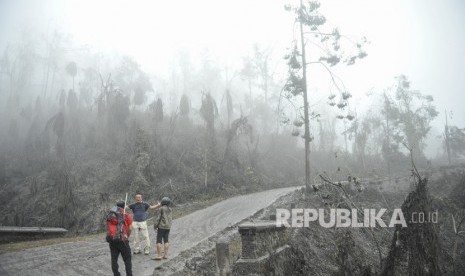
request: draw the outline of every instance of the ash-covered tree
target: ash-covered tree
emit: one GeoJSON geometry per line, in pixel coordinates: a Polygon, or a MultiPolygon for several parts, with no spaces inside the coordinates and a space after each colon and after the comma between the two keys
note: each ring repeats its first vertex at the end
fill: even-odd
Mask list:
{"type": "Polygon", "coordinates": [[[215,61],[216,59],[212,57],[210,52],[206,48],[201,54],[201,63],[200,68],[198,72],[198,79],[197,77],[198,83],[195,85],[203,91],[209,91],[209,95],[213,93],[212,97],[218,97],[221,95],[215,95],[218,91],[222,91],[219,88],[224,86],[224,81],[223,77],[221,73],[222,69],[215,61]]]}
{"type": "Polygon", "coordinates": [[[53,91],[56,76],[59,71],[63,69],[61,65],[61,62],[65,57],[66,50],[70,48],[71,36],[67,34],[55,30],[51,33],[45,34],[42,38],[44,46],[45,53],[43,53],[41,60],[42,60],[44,73],[43,77],[42,92],[44,97],[47,96],[48,89],[53,91]]]}
{"type": "Polygon", "coordinates": [[[218,116],[218,110],[216,102],[213,98],[210,93],[205,93],[207,94],[203,94],[202,100],[202,104],[200,110],[200,114],[206,125],[206,145],[205,145],[203,162],[204,168],[204,185],[206,189],[208,187],[209,179],[209,172],[210,168],[209,164],[209,160],[213,159],[216,144],[215,139],[215,120],[218,116]]]}
{"type": "Polygon", "coordinates": [[[76,63],[72,61],[73,62],[69,62],[66,67],[66,71],[72,78],[72,90],[75,91],[74,81],[77,74],[77,65],[76,63]]]}
{"type": "Polygon", "coordinates": [[[146,93],[154,91],[150,78],[141,68],[139,64],[133,59],[126,56],[122,58],[119,68],[117,68],[114,80],[115,83],[121,90],[125,95],[130,96],[132,95],[132,102],[134,106],[139,106],[145,103],[146,99],[146,93]]]}
{"type": "MultiPolygon", "coordinates": [[[[454,158],[454,159],[461,158],[465,157],[465,128],[460,128],[456,126],[449,126],[448,131],[448,142],[451,154],[451,159],[454,158]]],[[[444,147],[446,146],[444,143],[444,147]]]]}
{"type": "MultiPolygon", "coordinates": [[[[231,125],[226,134],[227,140],[225,149],[221,163],[220,171],[218,177],[218,184],[220,188],[225,184],[226,178],[225,180],[226,175],[232,172],[241,171],[242,167],[239,157],[237,152],[233,150],[233,144],[236,139],[241,135],[246,137],[248,141],[247,142],[253,143],[254,139],[253,127],[248,122],[247,117],[240,116],[242,117],[234,120],[231,125]]],[[[251,167],[257,166],[252,157],[250,158],[251,163],[251,167]]],[[[241,175],[241,172],[237,173],[241,175]]]]}
{"type": "Polygon", "coordinates": [[[333,153],[334,152],[335,144],[337,138],[336,129],[336,118],[327,118],[323,119],[319,119],[317,120],[319,129],[319,150],[323,152],[325,151],[329,153],[333,153]]]}
{"type": "Polygon", "coordinates": [[[114,84],[118,86],[127,96],[132,92],[133,88],[133,83],[136,78],[138,73],[140,70],[140,66],[135,60],[128,56],[124,56],[121,60],[119,65],[114,75],[114,84]]]}
{"type": "Polygon", "coordinates": [[[79,113],[79,102],[76,94],[73,90],[69,90],[67,100],[67,114],[69,125],[69,138],[70,146],[75,150],[77,150],[81,142],[81,125],[82,119],[79,113]]]}
{"type": "Polygon", "coordinates": [[[230,124],[233,114],[233,106],[232,97],[229,89],[226,89],[225,95],[224,96],[226,100],[226,108],[227,122],[227,126],[228,130],[230,128],[230,124]]]}
{"type": "Polygon", "coordinates": [[[191,109],[189,99],[187,95],[183,94],[181,97],[179,104],[179,127],[182,131],[187,133],[191,125],[192,125],[190,119],[189,115],[191,111],[191,109]]]}
{"type": "Polygon", "coordinates": [[[240,75],[241,79],[247,82],[249,95],[248,96],[248,102],[246,103],[249,107],[251,113],[253,107],[253,103],[252,88],[257,77],[257,72],[255,67],[250,57],[246,57],[244,58],[243,59],[243,63],[242,68],[240,72],[240,75]]]}
{"type": "Polygon", "coordinates": [[[406,145],[413,153],[414,157],[420,157],[424,158],[423,151],[425,146],[424,141],[431,128],[431,123],[434,118],[438,116],[438,112],[433,104],[434,98],[429,95],[424,95],[420,92],[411,88],[410,82],[406,76],[401,75],[396,78],[397,82],[392,93],[385,96],[385,109],[386,115],[392,125],[392,138],[398,143],[406,145]]]}
{"type": "Polygon", "coordinates": [[[76,93],[75,94],[74,90],[69,90],[68,93],[67,102],[67,106],[71,111],[75,111],[77,109],[78,105],[78,101],[76,93]]]}
{"type": "Polygon", "coordinates": [[[263,91],[264,95],[264,99],[266,106],[268,103],[268,98],[270,85],[271,72],[270,68],[271,62],[271,49],[261,49],[258,45],[254,45],[253,54],[249,64],[244,64],[252,68],[245,67],[244,73],[248,74],[247,78],[255,78],[257,81],[258,87],[263,91]]]}
{"type": "MultiPolygon", "coordinates": [[[[357,59],[363,58],[367,55],[362,47],[366,40],[364,39],[358,43],[354,43],[349,39],[346,40],[356,49],[353,54],[344,54],[341,47],[344,38],[337,29],[327,32],[322,30],[326,22],[326,18],[319,12],[320,3],[316,1],[306,1],[300,0],[296,6],[288,5],[284,8],[293,14],[298,27],[298,36],[293,39],[290,53],[284,57],[289,62],[288,79],[283,89],[286,99],[298,97],[303,97],[303,115],[298,107],[297,116],[297,123],[304,126],[305,162],[305,169],[306,173],[305,182],[307,192],[310,192],[310,143],[311,139],[310,130],[310,121],[309,98],[307,88],[307,76],[308,66],[314,64],[322,65],[329,73],[334,85],[340,93],[340,99],[337,105],[342,110],[347,107],[347,100],[351,95],[336,83],[334,75],[329,68],[338,64],[343,63],[347,65],[351,65],[355,63],[357,59]],[[310,45],[317,46],[309,49],[310,45]],[[303,118],[303,124],[300,123],[303,118]]],[[[330,94],[330,99],[334,100],[336,96],[332,97],[330,94]]]]}
{"type": "Polygon", "coordinates": [[[137,86],[135,89],[133,98],[133,102],[135,106],[137,106],[141,105],[146,101],[146,97],[145,92],[140,86],[137,86]]]}
{"type": "Polygon", "coordinates": [[[139,106],[144,104],[146,100],[146,93],[149,92],[153,92],[154,90],[152,84],[148,75],[144,72],[140,71],[137,77],[134,81],[133,85],[134,89],[133,103],[135,106],[139,106]]]}
{"type": "Polygon", "coordinates": [[[14,119],[11,119],[9,124],[7,133],[4,138],[0,146],[8,150],[17,150],[17,142],[19,139],[19,127],[18,120],[14,119]]]}
{"type": "Polygon", "coordinates": [[[67,93],[66,93],[65,89],[61,89],[59,92],[57,99],[58,99],[59,107],[62,109],[66,108],[65,107],[67,93]]]}
{"type": "Polygon", "coordinates": [[[86,106],[92,104],[94,99],[95,95],[99,88],[99,76],[97,71],[91,67],[82,70],[83,76],[83,80],[79,83],[80,88],[79,95],[79,101],[81,105],[86,106]]]}
{"type": "Polygon", "coordinates": [[[391,111],[391,102],[385,92],[383,95],[383,107],[381,113],[383,117],[382,122],[382,126],[384,134],[384,138],[382,142],[382,155],[387,165],[387,169],[390,182],[391,180],[391,164],[393,161],[393,153],[399,150],[398,144],[394,143],[392,138],[392,124],[390,121],[390,117],[389,115],[391,111]]]}
{"type": "Polygon", "coordinates": [[[100,94],[97,99],[98,113],[98,117],[101,123],[103,123],[102,127],[106,127],[108,138],[112,141],[111,145],[116,148],[123,137],[122,137],[127,128],[127,123],[126,121],[130,114],[130,101],[129,96],[125,95],[122,90],[114,87],[110,75],[104,83],[102,76],[101,79],[101,89],[100,94]],[[102,119],[106,119],[106,125],[104,122],[102,119]]]}
{"type": "Polygon", "coordinates": [[[108,116],[109,124],[118,128],[123,129],[127,127],[126,120],[130,114],[129,106],[130,102],[129,97],[125,96],[120,90],[115,90],[114,93],[110,99],[110,103],[108,112],[109,118],[108,116]]]}
{"type": "Polygon", "coordinates": [[[0,87],[3,91],[0,96],[0,101],[5,96],[6,110],[19,108],[23,99],[25,93],[30,87],[36,71],[37,67],[38,54],[35,46],[37,43],[32,35],[23,32],[21,43],[6,47],[6,48],[0,61],[0,84],[6,87],[0,87]]]}
{"type": "Polygon", "coordinates": [[[150,106],[150,108],[153,113],[155,122],[162,122],[164,118],[163,103],[162,99],[160,98],[157,99],[157,100],[153,102],[150,106]]]}
{"type": "Polygon", "coordinates": [[[349,139],[354,141],[353,144],[353,152],[356,156],[363,169],[367,168],[366,167],[366,151],[368,143],[369,138],[372,134],[373,130],[376,128],[379,123],[378,118],[369,116],[362,118],[355,118],[352,122],[351,126],[347,130],[349,135],[349,139]]]}
{"type": "Polygon", "coordinates": [[[182,77],[183,91],[182,89],[183,93],[184,94],[188,93],[188,89],[191,84],[192,75],[194,71],[193,67],[191,63],[191,59],[188,51],[184,49],[178,52],[178,59],[180,71],[182,77]]]}
{"type": "Polygon", "coordinates": [[[58,201],[56,201],[58,214],[60,217],[59,224],[63,227],[71,227],[75,222],[75,205],[74,190],[68,153],[66,139],[66,116],[61,110],[60,112],[48,120],[45,129],[48,132],[53,132],[56,137],[56,146],[55,144],[56,159],[53,166],[49,167],[50,171],[49,173],[56,187],[58,195],[58,201]]]}
{"type": "Polygon", "coordinates": [[[273,91],[278,89],[273,77],[276,66],[272,59],[272,47],[262,47],[257,44],[255,44],[252,51],[243,61],[243,67],[239,74],[244,81],[246,81],[249,87],[249,96],[246,95],[246,106],[249,112],[249,117],[250,123],[254,124],[257,127],[256,130],[261,129],[263,133],[269,133],[269,122],[271,121],[272,111],[270,99],[272,99],[273,91]],[[260,93],[256,99],[253,98],[252,93],[252,85],[259,89],[255,90],[260,93]],[[258,129],[257,125],[259,120],[262,126],[258,129]]]}
{"type": "Polygon", "coordinates": [[[200,113],[202,117],[206,124],[207,134],[207,140],[210,147],[214,146],[215,142],[215,120],[218,115],[218,110],[216,102],[210,94],[211,93],[208,93],[203,96],[202,100],[202,104],[200,109],[200,113]]]}
{"type": "Polygon", "coordinates": [[[188,96],[185,94],[183,94],[180,101],[180,113],[181,117],[188,118],[189,116],[190,110],[190,106],[188,96]]]}

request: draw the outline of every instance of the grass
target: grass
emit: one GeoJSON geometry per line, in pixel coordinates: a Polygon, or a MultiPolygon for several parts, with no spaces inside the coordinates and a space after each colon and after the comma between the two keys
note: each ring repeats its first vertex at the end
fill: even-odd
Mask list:
{"type": "Polygon", "coordinates": [[[242,242],[239,234],[232,239],[230,241],[229,248],[230,254],[230,258],[233,262],[237,260],[241,256],[242,252],[242,242]]]}
{"type": "Polygon", "coordinates": [[[10,252],[14,252],[37,247],[48,246],[62,243],[71,242],[84,241],[101,237],[103,238],[103,233],[97,233],[95,234],[91,234],[83,236],[62,237],[28,241],[23,241],[1,244],[0,245],[0,254],[2,254],[10,252]]]}

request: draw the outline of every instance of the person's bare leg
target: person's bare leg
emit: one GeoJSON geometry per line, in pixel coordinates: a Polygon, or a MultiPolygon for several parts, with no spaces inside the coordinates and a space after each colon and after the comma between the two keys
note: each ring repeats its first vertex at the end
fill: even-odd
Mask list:
{"type": "Polygon", "coordinates": [[[164,254],[163,258],[165,258],[165,260],[168,256],[169,243],[164,243],[164,254]]]}
{"type": "Polygon", "coordinates": [[[162,245],[161,243],[157,243],[157,257],[161,257],[160,258],[162,257],[161,251],[162,245]]]}

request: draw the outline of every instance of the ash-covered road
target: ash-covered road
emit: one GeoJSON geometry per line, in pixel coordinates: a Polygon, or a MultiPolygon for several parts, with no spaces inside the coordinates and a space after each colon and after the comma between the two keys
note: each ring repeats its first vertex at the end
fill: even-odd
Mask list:
{"type": "MultiPolygon", "coordinates": [[[[57,275],[61,276],[74,275],[112,275],[110,263],[110,257],[108,245],[104,240],[103,234],[101,238],[85,241],[65,243],[49,246],[41,247],[0,255],[0,275],[20,276],[25,275],[57,275]]],[[[276,199],[298,188],[292,187],[265,191],[231,198],[173,221],[172,229],[170,235],[170,258],[174,257],[183,251],[192,247],[201,241],[217,233],[227,227],[233,225],[272,204],[276,199]]],[[[157,261],[151,260],[154,255],[154,230],[150,229],[152,249],[151,255],[133,255],[133,275],[152,275],[157,261]]],[[[120,256],[119,260],[120,272],[124,275],[124,264],[120,256]]]]}

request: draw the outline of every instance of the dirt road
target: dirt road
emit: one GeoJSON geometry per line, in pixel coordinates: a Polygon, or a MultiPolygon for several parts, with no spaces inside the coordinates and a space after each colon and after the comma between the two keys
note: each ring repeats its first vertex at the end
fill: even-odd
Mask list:
{"type": "MultiPolygon", "coordinates": [[[[0,275],[61,275],[112,275],[110,264],[110,258],[108,245],[102,237],[94,240],[66,243],[29,249],[18,252],[8,253],[0,255],[0,275]]],[[[171,248],[170,257],[176,256],[181,252],[192,247],[199,242],[236,223],[252,215],[261,209],[268,206],[278,198],[296,189],[297,188],[282,188],[231,198],[173,221],[170,237],[171,248]]],[[[151,255],[133,255],[133,274],[139,276],[151,275],[157,263],[150,259],[154,254],[153,247],[151,255]]],[[[124,263],[119,257],[120,272],[124,275],[124,263]]],[[[155,239],[154,231],[149,229],[152,247],[155,239]]]]}

